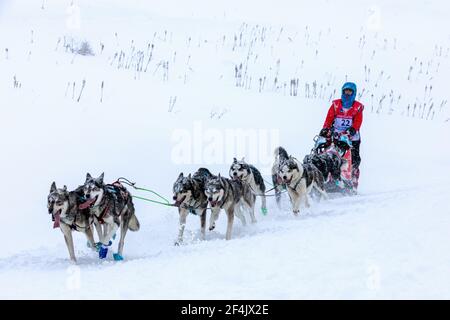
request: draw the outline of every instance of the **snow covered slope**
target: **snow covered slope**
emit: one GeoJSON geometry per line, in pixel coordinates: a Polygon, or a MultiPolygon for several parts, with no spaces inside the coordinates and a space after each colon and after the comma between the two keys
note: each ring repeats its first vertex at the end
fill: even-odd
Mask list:
{"type": "Polygon", "coordinates": [[[105,1],[4,1],[0,1],[0,150],[1,185],[0,280],[3,288],[0,298],[149,298],[195,299],[402,298],[450,298],[450,215],[448,182],[450,175],[448,84],[450,80],[450,26],[447,19],[449,6],[445,1],[315,1],[213,1],[105,1]],[[268,175],[274,146],[281,145],[300,159],[311,150],[313,136],[320,130],[331,99],[339,97],[339,87],[347,80],[356,82],[365,107],[359,195],[315,203],[295,219],[285,198],[280,211],[269,197],[269,215],[258,215],[258,224],[245,227],[236,222],[232,241],[225,241],[225,216],[220,217],[217,230],[207,233],[206,241],[199,241],[199,218],[189,215],[184,246],[173,247],[179,220],[176,210],[135,200],[141,231],[127,234],[124,262],[102,261],[86,247],[83,235],[74,236],[78,265],[71,265],[61,231],[53,230],[45,202],[52,181],[72,189],[84,182],[86,171],[96,176],[104,171],[108,182],[124,176],[171,198],[171,187],[179,172],[193,172],[201,165],[226,175],[233,156],[245,157],[268,175]],[[237,135],[247,137],[243,146],[232,139],[237,135]]]}

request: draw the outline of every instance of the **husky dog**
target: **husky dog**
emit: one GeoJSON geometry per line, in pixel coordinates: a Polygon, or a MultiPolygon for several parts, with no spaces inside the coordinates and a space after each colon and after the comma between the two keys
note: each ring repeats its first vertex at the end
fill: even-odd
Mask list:
{"type": "Polygon", "coordinates": [[[243,225],[246,225],[246,221],[240,207],[244,207],[250,212],[252,223],[256,222],[254,211],[256,197],[251,190],[249,184],[243,182],[239,180],[232,180],[219,176],[208,179],[205,188],[205,194],[211,207],[212,212],[210,218],[210,223],[209,230],[213,230],[215,227],[215,222],[218,218],[221,209],[225,210],[227,215],[228,221],[227,225],[226,240],[231,240],[232,228],[235,214],[240,219],[243,225]]]}
{"type": "Polygon", "coordinates": [[[320,171],[312,164],[301,164],[298,160],[291,156],[289,158],[282,161],[279,166],[278,175],[287,187],[288,192],[291,202],[294,214],[298,215],[300,206],[302,199],[305,203],[306,207],[310,207],[308,200],[308,195],[313,187],[325,198],[328,197],[324,189],[324,178],[320,171]]]}
{"type": "Polygon", "coordinates": [[[321,154],[313,153],[305,156],[303,162],[305,164],[313,164],[322,174],[326,183],[331,180],[336,181],[340,180],[342,160],[337,154],[333,153],[328,153],[326,152],[321,154]]]}
{"type": "Polygon", "coordinates": [[[101,246],[99,253],[99,259],[106,258],[108,247],[111,243],[110,240],[120,226],[121,230],[120,239],[118,246],[118,253],[113,255],[115,260],[123,260],[122,252],[123,254],[124,239],[128,229],[132,231],[138,231],[140,227],[139,221],[136,216],[131,194],[118,182],[111,185],[105,185],[103,181],[104,176],[103,172],[96,180],[87,172],[86,180],[83,188],[83,192],[87,202],[82,205],[83,208],[89,208],[91,214],[97,222],[103,225],[103,231],[100,238],[101,246]]]}
{"type": "Polygon", "coordinates": [[[53,182],[48,197],[48,211],[52,216],[54,223],[53,227],[58,228],[59,227],[64,235],[65,241],[69,252],[70,258],[73,262],[76,262],[72,233],[73,230],[84,232],[91,248],[95,248],[93,233],[91,226],[93,222],[93,218],[90,214],[88,209],[80,209],[79,207],[83,200],[83,193],[82,186],[73,191],[68,192],[66,185],[61,189],[57,188],[55,182],[53,182]]]}
{"type": "Polygon", "coordinates": [[[272,174],[272,180],[274,187],[275,195],[278,208],[280,208],[281,192],[282,194],[283,189],[286,187],[282,180],[279,176],[278,173],[281,162],[282,163],[287,160],[289,156],[287,152],[282,146],[278,147],[274,150],[274,156],[275,158],[274,163],[271,170],[272,174]]]}
{"type": "Polygon", "coordinates": [[[266,200],[266,194],[265,196],[266,187],[260,171],[252,165],[246,163],[243,158],[239,162],[235,157],[229,171],[229,174],[232,179],[238,179],[244,182],[248,183],[252,191],[256,195],[261,196],[261,210],[263,214],[267,213],[266,200]]]}
{"type": "Polygon", "coordinates": [[[183,240],[183,235],[186,222],[186,218],[189,212],[194,214],[200,216],[202,238],[204,239],[205,235],[206,215],[206,209],[208,204],[205,192],[205,185],[207,180],[213,176],[207,168],[199,168],[192,177],[190,173],[186,178],[182,172],[178,177],[173,186],[173,192],[174,194],[173,199],[175,202],[174,206],[178,207],[179,213],[179,230],[178,239],[175,243],[175,245],[179,245],[183,240]]]}

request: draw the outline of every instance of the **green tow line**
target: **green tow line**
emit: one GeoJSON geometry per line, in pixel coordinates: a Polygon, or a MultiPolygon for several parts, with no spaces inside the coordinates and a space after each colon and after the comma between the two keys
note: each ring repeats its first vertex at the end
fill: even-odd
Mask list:
{"type": "MultiPolygon", "coordinates": [[[[136,190],[139,190],[151,193],[155,195],[159,198],[165,202],[163,202],[159,201],[140,196],[132,195],[132,197],[138,199],[153,203],[160,204],[160,205],[169,206],[173,207],[174,205],[169,202],[169,200],[168,200],[158,193],[152,190],[135,186],[135,183],[129,181],[128,179],[122,177],[117,180],[117,182],[121,182],[126,184],[132,187],[136,190]]],[[[261,208],[261,212],[263,215],[267,215],[268,210],[266,209],[268,208],[261,208]]],[[[274,185],[264,179],[264,181],[272,186],[274,185]]]]}
{"type": "Polygon", "coordinates": [[[145,191],[151,193],[155,195],[161,199],[165,201],[166,202],[162,202],[150,199],[144,197],[136,196],[133,195],[133,197],[139,199],[167,206],[174,206],[168,200],[156,192],[152,190],[138,187],[133,187],[137,190],[140,190],[145,191]]]}
{"type": "Polygon", "coordinates": [[[117,181],[123,183],[124,183],[132,187],[136,190],[146,191],[155,195],[164,201],[164,202],[159,201],[140,196],[132,195],[133,198],[135,198],[146,201],[167,206],[173,206],[171,207],[175,206],[172,204],[165,198],[158,193],[152,190],[135,186],[135,183],[130,182],[128,179],[122,177],[117,180],[117,181]]]}
{"type": "Polygon", "coordinates": [[[133,198],[135,198],[143,200],[154,203],[163,205],[168,206],[173,206],[173,204],[162,202],[150,199],[143,197],[132,195],[133,198]]]}

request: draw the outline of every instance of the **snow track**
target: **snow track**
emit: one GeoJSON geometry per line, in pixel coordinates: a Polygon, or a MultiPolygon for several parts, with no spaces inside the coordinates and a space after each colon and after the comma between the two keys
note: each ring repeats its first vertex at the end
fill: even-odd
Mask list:
{"type": "Polygon", "coordinates": [[[72,267],[68,262],[65,246],[61,240],[53,249],[45,248],[23,252],[0,260],[0,279],[9,289],[2,298],[26,297],[33,298],[84,298],[215,299],[272,298],[276,299],[321,298],[448,298],[448,270],[450,245],[447,239],[447,229],[450,222],[450,210],[434,211],[432,219],[428,211],[440,207],[442,199],[450,196],[443,186],[421,187],[340,198],[316,204],[297,218],[287,211],[279,211],[271,207],[268,216],[259,216],[257,224],[244,227],[238,221],[235,225],[232,242],[224,240],[224,214],[219,221],[217,231],[207,233],[206,241],[199,241],[198,217],[189,216],[185,244],[179,247],[173,246],[177,226],[164,215],[149,225],[147,217],[141,217],[143,224],[140,233],[129,235],[126,249],[128,253],[125,262],[99,261],[95,253],[86,248],[83,236],[76,240],[78,264],[72,267]]]}

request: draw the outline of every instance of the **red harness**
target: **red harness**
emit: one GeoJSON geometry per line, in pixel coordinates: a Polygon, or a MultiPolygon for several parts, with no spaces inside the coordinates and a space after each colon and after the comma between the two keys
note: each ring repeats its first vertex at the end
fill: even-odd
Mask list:
{"type": "MultiPolygon", "coordinates": [[[[79,205],[79,209],[86,209],[90,207],[96,200],[95,198],[92,198],[83,203],[79,205]]],[[[109,209],[109,204],[105,206],[105,208],[97,219],[100,224],[102,224],[104,223],[104,219],[109,209]]]]}

